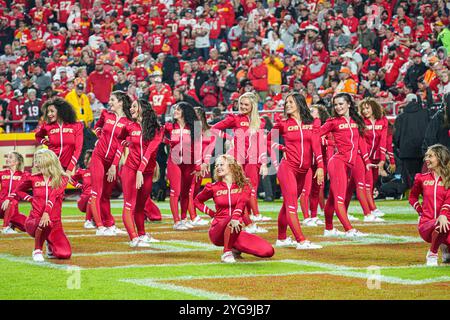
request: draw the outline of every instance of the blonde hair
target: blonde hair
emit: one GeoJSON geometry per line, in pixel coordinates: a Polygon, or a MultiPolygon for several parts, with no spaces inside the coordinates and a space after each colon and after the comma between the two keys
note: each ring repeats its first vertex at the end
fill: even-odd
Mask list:
{"type": "Polygon", "coordinates": [[[240,104],[242,99],[247,99],[249,100],[251,105],[252,105],[252,110],[250,114],[250,122],[249,127],[252,133],[254,133],[258,130],[260,129],[261,123],[258,110],[258,97],[252,92],[246,92],[239,97],[238,102],[238,107],[240,104]]]}
{"type": "Polygon", "coordinates": [[[13,151],[9,152],[15,156],[18,163],[16,167],[16,170],[21,171],[25,170],[24,169],[24,157],[19,153],[15,151],[13,151]]]}
{"type": "Polygon", "coordinates": [[[60,187],[62,184],[62,178],[68,175],[64,171],[61,165],[59,160],[54,152],[48,149],[41,149],[36,151],[34,155],[34,163],[39,165],[39,173],[41,173],[45,176],[51,178],[50,186],[55,189],[60,187]]]}
{"type": "Polygon", "coordinates": [[[439,166],[436,171],[437,174],[441,177],[442,177],[445,188],[445,189],[449,189],[450,187],[450,153],[448,149],[448,148],[441,144],[434,144],[427,149],[426,153],[427,155],[430,151],[434,153],[439,162],[439,166]]]}
{"type": "MultiPolygon", "coordinates": [[[[232,155],[224,154],[217,157],[216,162],[220,159],[222,158],[228,165],[231,173],[233,182],[235,183],[241,188],[249,184],[249,180],[245,176],[243,170],[241,166],[232,155]]],[[[214,179],[217,181],[222,181],[223,179],[224,178],[218,176],[217,173],[217,167],[214,171],[214,179]]]]}

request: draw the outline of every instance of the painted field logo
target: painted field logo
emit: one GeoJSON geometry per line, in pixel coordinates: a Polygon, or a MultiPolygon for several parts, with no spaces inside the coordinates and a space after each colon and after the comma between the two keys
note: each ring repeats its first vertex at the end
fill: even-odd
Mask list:
{"type": "Polygon", "coordinates": [[[378,266],[370,266],[368,267],[367,268],[367,288],[370,290],[378,289],[377,290],[381,289],[381,268],[378,266]]]}
{"type": "Polygon", "coordinates": [[[81,269],[78,267],[70,267],[67,270],[67,274],[68,272],[69,276],[66,283],[68,289],[71,290],[79,290],[81,287],[81,269]]]}

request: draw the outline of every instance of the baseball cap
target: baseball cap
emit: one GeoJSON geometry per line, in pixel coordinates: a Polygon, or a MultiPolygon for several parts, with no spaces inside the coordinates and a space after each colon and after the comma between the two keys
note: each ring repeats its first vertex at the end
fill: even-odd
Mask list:
{"type": "Polygon", "coordinates": [[[376,86],[379,88],[382,86],[380,85],[379,81],[372,81],[370,84],[371,87],[376,86]]]}
{"type": "Polygon", "coordinates": [[[340,71],[338,72],[343,73],[351,74],[351,70],[347,67],[341,67],[340,71]]]}
{"type": "Polygon", "coordinates": [[[95,63],[97,65],[103,65],[104,63],[102,59],[97,59],[95,63]]]}
{"type": "Polygon", "coordinates": [[[337,51],[332,51],[330,54],[331,57],[338,57],[339,55],[337,51]]]}
{"type": "Polygon", "coordinates": [[[405,83],[401,81],[397,83],[397,88],[401,88],[400,89],[405,87],[405,83]]]}
{"type": "Polygon", "coordinates": [[[22,90],[16,89],[14,92],[14,96],[17,97],[22,96],[23,95],[21,91],[22,90]]]}
{"type": "Polygon", "coordinates": [[[76,88],[82,90],[84,89],[84,85],[81,83],[80,83],[76,85],[76,88]]]}

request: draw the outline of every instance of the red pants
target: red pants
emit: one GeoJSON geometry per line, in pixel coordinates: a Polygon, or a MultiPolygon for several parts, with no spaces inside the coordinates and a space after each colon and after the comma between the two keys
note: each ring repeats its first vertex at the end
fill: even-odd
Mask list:
{"type": "Polygon", "coordinates": [[[178,165],[173,162],[171,158],[169,158],[167,168],[167,177],[169,181],[170,187],[170,206],[173,217],[175,223],[180,221],[180,217],[179,212],[178,203],[180,200],[181,206],[181,218],[186,217],[189,204],[189,191],[194,177],[195,165],[193,164],[180,164],[178,165]]]}
{"type": "Polygon", "coordinates": [[[422,239],[428,243],[432,243],[431,244],[430,252],[437,253],[440,245],[443,244],[450,246],[450,232],[444,233],[439,233],[436,229],[436,219],[429,220],[424,222],[421,220],[419,223],[418,230],[420,235],[422,239]]]}
{"type": "Polygon", "coordinates": [[[238,233],[231,233],[231,229],[228,227],[231,217],[218,220],[215,219],[209,231],[209,237],[213,244],[217,246],[224,246],[224,252],[230,251],[235,249],[243,253],[251,254],[258,257],[267,258],[274,256],[274,249],[269,242],[255,235],[242,231],[238,233]]]}
{"type": "Polygon", "coordinates": [[[19,205],[18,207],[19,202],[16,200],[12,200],[10,203],[8,208],[6,212],[0,209],[0,218],[4,218],[3,224],[3,228],[7,227],[11,224],[12,226],[17,228],[22,231],[25,232],[25,224],[26,216],[20,213],[19,210],[19,205]]]}
{"type": "MultiPolygon", "coordinates": [[[[200,177],[192,179],[192,183],[189,192],[189,204],[188,209],[190,216],[190,220],[194,220],[197,216],[196,210],[194,204],[194,199],[199,192],[201,187],[202,179],[201,177],[200,177]]],[[[183,216],[182,219],[184,219],[183,216]]]]}
{"type": "Polygon", "coordinates": [[[61,221],[52,221],[50,226],[43,228],[38,228],[41,217],[32,216],[30,215],[27,219],[25,225],[27,233],[31,235],[39,243],[35,245],[35,249],[42,249],[44,241],[47,241],[50,249],[55,257],[59,259],[69,259],[72,253],[70,243],[65,234],[62,225],[61,221]]]}
{"type": "Polygon", "coordinates": [[[346,232],[347,231],[353,228],[348,219],[347,212],[345,205],[345,200],[349,176],[351,172],[352,166],[346,162],[333,156],[329,161],[327,169],[330,179],[330,192],[324,209],[326,230],[333,230],[333,214],[335,211],[346,232]]]}
{"type": "Polygon", "coordinates": [[[107,181],[107,172],[111,166],[113,160],[108,161],[101,158],[94,152],[92,156],[90,167],[94,169],[91,172],[92,193],[91,196],[92,211],[95,222],[98,228],[99,227],[103,226],[108,227],[114,226],[115,222],[114,218],[111,213],[110,198],[117,179],[111,183],[107,181]]]}
{"type": "MultiPolygon", "coordinates": [[[[317,178],[313,178],[318,167],[313,166],[307,173],[302,191],[300,198],[300,204],[304,219],[309,218],[309,211],[311,211],[311,217],[316,219],[319,203],[322,203],[322,209],[324,206],[324,190],[325,180],[320,186],[317,182],[317,178]]],[[[324,176],[326,179],[326,169],[324,169],[324,176]]]]}
{"type": "Polygon", "coordinates": [[[151,221],[158,221],[162,220],[162,217],[160,209],[159,209],[153,201],[150,196],[149,196],[146,202],[144,210],[145,216],[151,221]]]}
{"type": "Polygon", "coordinates": [[[280,211],[278,219],[278,239],[283,240],[285,239],[288,224],[297,242],[301,242],[305,240],[305,238],[302,232],[297,212],[298,210],[298,199],[304,187],[307,172],[302,172],[298,169],[292,168],[286,160],[282,160],[277,174],[283,198],[283,205],[280,211]]]}
{"type": "MultiPolygon", "coordinates": [[[[365,179],[366,187],[366,195],[369,206],[371,211],[375,210],[377,209],[373,196],[373,192],[374,186],[376,183],[378,179],[379,173],[378,167],[376,168],[371,168],[371,170],[370,171],[366,171],[365,179]]],[[[379,165],[377,164],[381,161],[379,160],[371,160],[371,163],[374,164],[379,165]]]]}
{"type": "Polygon", "coordinates": [[[92,220],[93,217],[91,209],[91,203],[90,198],[91,200],[91,194],[84,194],[84,193],[80,195],[80,198],[77,203],[78,208],[80,211],[81,212],[86,213],[86,215],[85,220],[88,221],[88,220],[92,220]]]}
{"type": "Polygon", "coordinates": [[[365,216],[369,215],[371,212],[368,202],[367,198],[366,185],[366,176],[372,174],[366,170],[364,162],[361,156],[358,155],[353,168],[351,172],[351,176],[349,180],[349,184],[347,188],[346,201],[346,209],[347,211],[353,194],[356,187],[356,195],[365,216]]]}
{"type": "Polygon", "coordinates": [[[144,173],[143,184],[139,190],[136,189],[136,170],[130,168],[126,166],[123,166],[121,172],[122,185],[124,201],[124,207],[122,215],[123,221],[127,231],[131,240],[139,236],[145,235],[145,215],[144,211],[147,199],[149,198],[152,190],[152,183],[153,172],[144,173]]]}
{"type": "MultiPolygon", "coordinates": [[[[259,184],[260,176],[259,174],[261,165],[257,164],[243,164],[243,168],[245,176],[250,180],[252,187],[251,196],[248,202],[247,207],[247,211],[248,215],[251,211],[255,216],[259,216],[259,211],[257,199],[257,192],[259,184]]],[[[245,216],[244,221],[248,225],[247,220],[250,220],[245,216]]]]}

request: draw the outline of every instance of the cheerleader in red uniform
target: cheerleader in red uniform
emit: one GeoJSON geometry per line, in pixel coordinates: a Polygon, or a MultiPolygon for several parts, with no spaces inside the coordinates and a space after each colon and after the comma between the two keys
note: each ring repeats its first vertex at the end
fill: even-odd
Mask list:
{"type": "Polygon", "coordinates": [[[73,107],[68,102],[61,98],[56,97],[45,102],[42,108],[45,122],[39,127],[35,134],[36,141],[40,144],[47,145],[49,149],[53,151],[58,157],[64,170],[70,175],[72,175],[81,152],[83,144],[83,126],[82,122],[77,122],[76,114],[73,107]]]}
{"type": "Polygon", "coordinates": [[[64,232],[61,220],[61,212],[64,193],[65,188],[69,179],[62,167],[58,158],[53,151],[46,149],[41,149],[36,152],[34,156],[34,169],[36,173],[32,175],[26,175],[21,181],[16,190],[9,196],[9,200],[18,199],[19,192],[25,192],[31,189],[33,196],[30,215],[26,220],[25,225],[26,230],[31,236],[35,238],[35,246],[32,255],[33,260],[37,262],[43,262],[44,260],[42,249],[46,240],[48,245],[47,252],[47,258],[69,259],[71,255],[71,246],[64,232]]]}
{"type": "Polygon", "coordinates": [[[442,260],[446,263],[450,262],[450,255],[449,251],[450,239],[450,153],[444,145],[437,144],[429,147],[425,155],[425,163],[429,172],[421,174],[416,174],[409,198],[409,202],[414,208],[420,216],[418,228],[419,233],[423,240],[431,244],[431,246],[426,256],[426,265],[431,266],[438,266],[438,252],[440,245],[442,250],[442,260]],[[422,203],[419,203],[419,196],[422,195],[422,203]]]}
{"type": "Polygon", "coordinates": [[[252,188],[247,178],[245,178],[242,168],[232,156],[228,155],[222,155],[217,158],[215,165],[215,183],[208,183],[202,191],[195,197],[194,203],[197,209],[209,215],[213,220],[209,232],[209,237],[213,244],[224,247],[221,260],[226,263],[236,263],[236,258],[240,258],[240,253],[246,253],[254,255],[258,257],[267,258],[274,256],[274,249],[267,241],[255,235],[248,233],[242,229],[244,225],[242,219],[244,207],[249,200],[252,188]],[[207,207],[205,202],[212,198],[214,201],[216,210],[214,211],[207,207]]]}
{"type": "Polygon", "coordinates": [[[93,150],[87,150],[85,154],[84,162],[85,168],[79,168],[76,172],[71,178],[71,184],[77,188],[83,190],[78,201],[77,200],[77,205],[80,212],[86,213],[84,227],[86,229],[94,229],[96,228],[95,224],[93,220],[92,209],[90,200],[92,191],[91,178],[90,163],[92,156],[93,150]]]}
{"type": "Polygon", "coordinates": [[[109,101],[109,110],[103,110],[99,119],[95,125],[94,130],[97,135],[98,140],[94,149],[91,161],[91,167],[96,169],[91,171],[92,194],[91,199],[92,213],[97,229],[96,234],[102,236],[113,236],[117,234],[127,234],[115,226],[115,221],[111,213],[110,200],[113,188],[115,184],[117,169],[123,150],[123,146],[122,141],[118,138],[125,133],[127,127],[131,125],[132,121],[130,110],[132,102],[130,97],[124,92],[120,91],[114,91],[111,95],[109,101]]]}
{"type": "MultiPolygon", "coordinates": [[[[345,202],[349,177],[355,165],[358,151],[363,143],[362,136],[364,134],[365,126],[363,119],[358,113],[352,98],[348,93],[339,93],[333,97],[332,101],[335,115],[335,117],[329,118],[321,128],[320,133],[322,136],[332,133],[335,141],[335,154],[329,159],[327,168],[330,181],[330,193],[324,210],[325,216],[325,225],[324,236],[337,236],[344,235],[348,237],[359,237],[367,235],[352,227],[348,218],[345,202]],[[333,214],[335,211],[345,230],[345,233],[333,228],[333,214]]],[[[368,155],[363,153],[363,159],[366,170],[370,169],[371,165],[368,160],[368,155]]]]}
{"type": "MultiPolygon", "coordinates": [[[[0,195],[0,203],[2,203],[0,211],[0,218],[4,218],[2,233],[5,234],[15,234],[18,232],[13,229],[16,227],[21,231],[25,231],[25,224],[26,216],[19,214],[18,201],[14,200],[10,202],[8,198],[15,190],[23,177],[25,177],[28,173],[24,172],[24,158],[20,153],[13,151],[6,155],[6,165],[7,169],[0,171],[0,182],[1,186],[0,195]]],[[[27,193],[19,192],[17,196],[26,201],[31,201],[32,198],[27,193]]]]}
{"type": "Polygon", "coordinates": [[[193,181],[190,189],[189,200],[189,205],[188,209],[190,216],[191,220],[190,224],[194,226],[201,226],[208,225],[208,221],[202,219],[197,215],[195,211],[195,207],[193,202],[195,197],[199,192],[201,187],[202,179],[209,173],[210,161],[212,153],[214,150],[216,141],[215,136],[211,134],[210,127],[207,122],[206,117],[205,111],[199,107],[194,108],[194,109],[201,125],[202,132],[200,138],[200,143],[198,144],[201,149],[199,153],[201,156],[201,161],[200,170],[197,174],[193,181]]]}
{"type": "MultiPolygon", "coordinates": [[[[215,135],[232,141],[232,147],[228,153],[232,155],[243,167],[245,174],[250,180],[252,187],[252,193],[247,208],[248,213],[253,212],[252,221],[268,221],[272,219],[260,215],[258,207],[257,196],[257,191],[260,175],[266,176],[268,172],[266,148],[264,132],[265,122],[259,117],[257,105],[257,96],[251,92],[246,92],[238,99],[239,113],[236,115],[232,114],[228,115],[225,119],[217,123],[212,127],[212,131],[215,135]],[[224,132],[227,128],[233,130],[233,137],[224,132]]],[[[266,232],[268,231],[255,225],[257,224],[251,224],[251,220],[244,214],[244,221],[248,226],[247,231],[253,233],[266,232]]]]}
{"type": "Polygon", "coordinates": [[[158,147],[162,141],[163,133],[158,122],[156,114],[147,101],[143,100],[137,100],[132,103],[130,111],[134,122],[127,126],[123,136],[119,137],[127,140],[127,145],[129,152],[126,161],[121,170],[121,177],[124,201],[124,206],[122,215],[123,221],[131,241],[129,247],[149,247],[151,242],[160,242],[145,232],[145,204],[152,190],[152,180],[156,164],[156,154],[158,147]]]}
{"type": "Polygon", "coordinates": [[[283,197],[283,205],[280,211],[278,219],[278,239],[275,245],[281,247],[296,246],[297,249],[317,249],[322,248],[322,246],[314,244],[307,240],[303,234],[301,228],[298,218],[298,200],[302,192],[308,172],[312,167],[313,155],[317,166],[314,177],[319,185],[323,183],[323,164],[320,141],[320,120],[313,118],[307,105],[304,96],[298,93],[292,93],[287,96],[284,109],[284,112],[287,118],[277,122],[269,134],[268,140],[274,165],[278,170],[277,175],[283,197]],[[279,166],[274,156],[277,149],[285,152],[279,166]],[[287,226],[289,226],[295,238],[295,242],[286,236],[287,226]],[[276,135],[283,137],[285,145],[280,145],[277,141],[276,135]]]}

